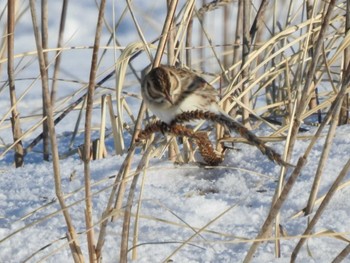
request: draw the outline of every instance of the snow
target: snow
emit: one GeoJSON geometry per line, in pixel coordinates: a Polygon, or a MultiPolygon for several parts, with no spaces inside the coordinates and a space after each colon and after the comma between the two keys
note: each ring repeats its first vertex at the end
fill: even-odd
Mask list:
{"type": "MultiPolygon", "coordinates": [[[[206,168],[194,163],[178,165],[163,159],[151,159],[147,171],[139,177],[133,211],[136,212],[137,202],[141,198],[137,258],[134,262],[162,262],[169,257],[175,262],[242,262],[251,244],[250,240],[256,237],[269,211],[280,171],[280,167],[272,163],[255,148],[244,144],[236,144],[234,150],[229,151],[222,165],[216,168],[206,168]]],[[[73,262],[65,237],[67,228],[56,197],[52,163],[41,161],[39,154],[34,151],[27,156],[25,167],[16,169],[12,165],[12,151],[0,161],[0,262],[73,262]]],[[[323,136],[316,144],[301,174],[282,208],[280,223],[288,235],[281,240],[281,258],[274,258],[274,241],[262,242],[252,262],[289,262],[291,253],[307,225],[308,218],[303,216],[291,218],[305,207],[323,147],[326,130],[323,136]]],[[[87,243],[85,234],[84,172],[83,164],[76,154],[60,161],[62,185],[74,226],[79,234],[79,243],[87,260],[87,243]]],[[[106,143],[109,154],[107,158],[91,162],[93,202],[93,220],[96,225],[95,230],[98,235],[100,217],[106,206],[114,179],[125,157],[113,155],[113,140],[107,139],[106,143]]],[[[314,230],[316,232],[327,230],[350,236],[350,204],[348,200],[350,193],[349,187],[345,187],[336,193],[314,230]]],[[[73,35],[72,39],[68,38],[69,45],[92,45],[96,12],[94,3],[85,4],[81,1],[73,1],[70,5],[69,35],[73,35]],[[80,16],[83,8],[85,16],[80,16]]],[[[350,126],[339,126],[322,177],[319,196],[325,194],[350,156],[350,126]]],[[[330,262],[348,243],[329,236],[309,238],[298,256],[297,262],[330,262]]],[[[66,77],[88,80],[90,50],[74,50],[64,53],[65,69],[73,72],[61,73],[66,77]]],[[[108,223],[106,240],[103,249],[103,262],[118,262],[123,218],[119,217],[116,221],[108,223]]],[[[60,152],[64,152],[70,134],[75,124],[77,113],[69,115],[57,128],[60,146],[60,152]]],[[[34,50],[32,36],[28,31],[30,17],[23,17],[22,36],[18,41],[31,43],[17,46],[17,53],[34,50]]],[[[31,95],[20,103],[20,111],[37,109],[40,96],[40,85],[36,84],[31,95]]],[[[292,159],[294,163],[304,152],[309,140],[298,140],[295,146],[292,159]]],[[[123,45],[136,40],[136,35],[129,34],[125,28],[132,26],[127,23],[121,33],[123,45]]],[[[150,24],[156,24],[157,18],[164,19],[159,13],[161,6],[154,4],[150,24]]],[[[12,143],[10,128],[0,130],[0,137],[7,144],[12,143]]],[[[0,117],[4,115],[9,106],[8,98],[4,95],[1,99],[0,117]]],[[[142,157],[139,150],[132,162],[132,173],[142,157]]],[[[283,141],[269,144],[279,152],[283,151],[283,141]]],[[[37,68],[33,68],[22,73],[32,77],[37,75],[37,68]]],[[[72,84],[61,92],[61,96],[71,93],[72,86],[78,88],[72,84]]],[[[99,113],[95,113],[93,123],[99,125],[99,113]]],[[[131,234],[132,238],[135,217],[131,217],[131,234]]],[[[28,128],[33,124],[28,120],[23,127],[28,128]]],[[[307,134],[314,134],[317,128],[312,128],[307,134]]],[[[29,82],[23,82],[21,88],[27,87],[29,82]]],[[[104,68],[114,64],[111,59],[104,68]]],[[[257,133],[269,133],[263,128],[257,133]]],[[[51,8],[60,9],[56,2],[51,8]]],[[[83,136],[79,134],[78,141],[82,142],[83,136]]],[[[56,39],[50,39],[54,47],[56,39]]],[[[156,36],[160,28],[151,36],[156,36]]],[[[137,6],[139,11],[144,6],[137,6]]],[[[349,173],[345,181],[350,179],[349,173]]]]}
{"type": "MultiPolygon", "coordinates": [[[[233,151],[229,153],[223,165],[214,169],[206,169],[195,164],[177,165],[167,161],[152,159],[149,168],[145,174],[139,225],[138,258],[135,262],[161,262],[185,241],[191,238],[195,233],[193,229],[200,229],[208,224],[204,231],[197,235],[177,253],[170,258],[176,262],[241,262],[251,243],[243,241],[255,237],[267,215],[276,184],[279,168],[262,156],[259,151],[251,146],[240,144],[238,152],[233,151]]],[[[2,166],[0,186],[1,191],[0,200],[0,239],[15,233],[0,244],[0,257],[3,262],[20,262],[36,251],[54,241],[55,243],[45,248],[29,260],[35,262],[51,253],[46,262],[66,262],[72,259],[68,247],[54,251],[66,243],[63,238],[66,232],[65,222],[55,197],[53,175],[50,163],[37,162],[18,169],[13,168],[9,165],[2,166]],[[35,210],[49,203],[49,205],[35,212],[35,210]],[[26,228],[16,233],[21,228],[26,228]]],[[[302,234],[307,222],[307,217],[290,218],[305,206],[317,163],[318,156],[323,142],[320,140],[281,211],[281,224],[290,237],[302,234]]],[[[61,161],[62,173],[62,187],[67,196],[66,200],[69,205],[78,202],[68,209],[78,232],[84,231],[83,172],[83,163],[74,156],[61,161]],[[74,171],[74,177],[69,179],[74,171]]],[[[93,196],[94,222],[98,221],[109,197],[110,187],[124,157],[110,156],[108,158],[91,162],[92,171],[93,193],[106,189],[93,196]]],[[[347,200],[350,193],[349,188],[345,187],[336,194],[316,227],[315,231],[330,230],[341,233],[348,233],[350,225],[349,220],[350,206],[347,200]]],[[[341,169],[350,153],[349,134],[350,126],[339,127],[322,180],[321,193],[325,193],[341,169]]],[[[313,257],[307,256],[306,245],[298,257],[299,262],[329,262],[347,243],[330,237],[310,238],[308,245],[313,257]]],[[[298,239],[290,238],[281,241],[282,258],[278,259],[274,257],[274,242],[263,243],[259,248],[253,262],[288,262],[290,254],[298,239]]],[[[109,223],[107,237],[103,251],[104,262],[117,262],[119,251],[122,217],[118,220],[109,223]]],[[[86,241],[84,235],[80,235],[79,240],[86,256],[86,241]]],[[[305,142],[298,141],[296,149],[303,149],[305,142]]],[[[140,159],[137,155],[132,164],[134,170],[140,159]]],[[[140,177],[135,202],[135,208],[140,192],[140,177]]]]}

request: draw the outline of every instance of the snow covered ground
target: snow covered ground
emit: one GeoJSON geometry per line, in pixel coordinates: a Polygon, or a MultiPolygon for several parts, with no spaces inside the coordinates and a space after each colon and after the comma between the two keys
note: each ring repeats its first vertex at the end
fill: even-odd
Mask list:
{"type": "MultiPolygon", "coordinates": [[[[162,262],[169,258],[170,262],[241,262],[251,245],[250,240],[255,238],[268,213],[281,168],[272,163],[255,148],[244,144],[236,144],[235,149],[230,151],[222,165],[211,170],[194,164],[177,165],[165,160],[151,159],[149,168],[138,183],[135,205],[140,195],[141,201],[137,258],[134,262],[162,262]],[[205,227],[204,232],[195,232],[205,227]],[[141,194],[141,181],[144,185],[141,194]]],[[[39,153],[30,153],[23,168],[15,169],[12,165],[12,155],[7,155],[0,162],[0,262],[73,262],[65,237],[67,231],[64,219],[55,195],[52,163],[41,162],[39,153]]],[[[302,216],[291,218],[305,207],[324,143],[324,135],[316,144],[307,163],[282,209],[280,223],[287,235],[281,241],[281,258],[274,258],[274,241],[262,242],[252,262],[289,262],[291,254],[306,226],[308,218],[302,216]]],[[[78,232],[85,231],[83,163],[76,155],[61,161],[62,185],[73,221],[78,232]]],[[[98,222],[109,198],[111,186],[125,156],[113,156],[113,143],[110,138],[106,143],[110,153],[108,158],[91,162],[94,222],[98,233],[98,222]]],[[[346,186],[337,192],[313,231],[319,232],[324,230],[350,236],[350,189],[346,186]]],[[[319,196],[325,194],[350,156],[350,125],[338,128],[322,178],[319,196]]],[[[78,13],[70,16],[69,30],[74,36],[69,45],[92,45],[96,13],[93,3],[81,5],[82,1],[72,1],[69,11],[78,13]],[[80,20],[80,10],[84,10],[85,16],[80,20]]],[[[328,236],[310,238],[299,255],[297,262],[330,262],[349,242],[328,236]]],[[[122,222],[121,218],[108,224],[107,235],[103,251],[103,262],[118,262],[122,222]]],[[[74,71],[61,73],[67,78],[71,72],[83,80],[88,80],[90,52],[88,57],[86,51],[75,50],[64,54],[66,61],[74,71]]],[[[72,114],[57,129],[62,152],[67,143],[66,135],[74,126],[77,116],[72,114]]],[[[40,95],[40,82],[35,93],[21,104],[21,112],[38,107],[40,95]]],[[[292,157],[294,163],[303,153],[308,144],[308,140],[298,140],[292,157]]],[[[7,144],[11,142],[11,129],[1,129],[0,136],[7,144]]],[[[28,41],[29,45],[18,45],[17,53],[34,50],[34,42],[28,41]]],[[[32,39],[32,35],[19,26],[21,31],[19,43],[32,39]]],[[[134,40],[125,26],[122,36],[123,45],[134,40]]],[[[0,117],[9,107],[8,99],[4,95],[1,99],[0,117]]],[[[79,234],[79,241],[87,259],[87,244],[85,234],[79,234]]],[[[141,155],[137,154],[133,160],[131,171],[135,170],[141,155]]],[[[279,152],[283,152],[283,143],[269,144],[279,152]]],[[[32,77],[39,73],[36,67],[27,74],[32,77]]],[[[30,18],[26,17],[23,24],[30,27],[30,18]]],[[[269,134],[262,127],[258,134],[269,134]]],[[[314,134],[316,128],[312,127],[307,134],[314,134]]],[[[71,86],[66,84],[68,88],[63,93],[69,94],[71,86]]],[[[99,116],[97,112],[94,117],[97,124],[99,116]]],[[[157,16],[155,4],[152,15],[157,16]]],[[[56,3],[49,8],[59,8],[56,3]]],[[[21,89],[29,84],[25,81],[21,89]]],[[[350,173],[345,180],[349,181],[350,173]]],[[[344,262],[350,261],[350,256],[344,262]]]]}
{"type": "MultiPolygon", "coordinates": [[[[251,243],[243,241],[255,238],[266,217],[270,205],[280,168],[269,161],[256,149],[248,145],[239,144],[239,149],[229,153],[223,165],[214,169],[200,168],[193,164],[179,166],[163,160],[152,160],[144,179],[142,198],[141,218],[139,224],[138,258],[136,262],[162,262],[185,241],[191,238],[190,242],[171,258],[176,262],[241,262],[251,243]],[[206,230],[192,238],[195,233],[193,229],[200,229],[207,225],[206,230]],[[216,220],[220,213],[224,214],[216,220]]],[[[71,254],[67,247],[54,251],[67,242],[59,240],[65,236],[66,228],[62,214],[57,212],[59,207],[55,198],[53,176],[50,163],[33,163],[19,169],[12,168],[10,165],[2,166],[0,185],[0,238],[9,237],[0,243],[0,257],[2,262],[21,262],[36,251],[44,248],[28,262],[36,262],[49,254],[45,262],[67,262],[71,254]],[[18,233],[16,231],[26,226],[30,226],[18,233]],[[49,205],[39,210],[35,210],[45,204],[49,205]]],[[[281,212],[281,223],[289,238],[281,241],[282,258],[274,259],[274,242],[263,243],[256,254],[255,262],[288,262],[290,254],[297,241],[294,237],[303,233],[307,221],[307,217],[290,218],[305,207],[322,146],[321,139],[312,153],[308,163],[293,189],[281,212]]],[[[78,232],[84,231],[84,226],[83,182],[83,165],[76,157],[61,161],[62,169],[63,189],[67,195],[67,204],[78,202],[69,209],[78,232]]],[[[105,159],[92,162],[93,192],[105,189],[93,197],[95,222],[99,219],[106,204],[113,178],[117,172],[124,157],[111,156],[105,159]]],[[[349,235],[350,223],[350,205],[348,201],[350,189],[346,187],[336,194],[316,227],[315,232],[328,230],[349,235]]],[[[321,193],[326,193],[350,154],[350,126],[338,128],[336,138],[322,179],[321,193]]],[[[312,254],[312,258],[308,254],[305,246],[298,258],[299,262],[329,262],[340,252],[347,242],[338,240],[333,237],[314,237],[308,241],[308,247],[312,254]]],[[[104,262],[116,262],[118,257],[121,228],[121,218],[115,222],[109,223],[107,237],[104,249],[104,262]]],[[[306,143],[300,140],[296,145],[295,157],[302,153],[306,143]]],[[[79,237],[83,248],[86,247],[85,234],[79,237]]],[[[137,155],[133,164],[134,169],[139,159],[137,155]]],[[[275,144],[276,149],[282,150],[282,145],[275,144]]]]}

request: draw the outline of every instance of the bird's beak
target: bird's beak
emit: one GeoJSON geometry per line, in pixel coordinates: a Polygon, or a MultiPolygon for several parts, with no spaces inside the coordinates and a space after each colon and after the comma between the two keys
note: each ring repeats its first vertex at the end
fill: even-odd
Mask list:
{"type": "Polygon", "coordinates": [[[168,100],[171,105],[173,105],[174,104],[172,99],[168,91],[165,91],[165,96],[167,100],[168,100]]]}

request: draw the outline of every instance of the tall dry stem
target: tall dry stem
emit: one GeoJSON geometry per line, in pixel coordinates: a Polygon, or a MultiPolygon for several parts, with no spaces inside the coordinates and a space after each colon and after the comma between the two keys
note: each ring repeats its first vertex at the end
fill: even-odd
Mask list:
{"type": "MultiPolygon", "coordinates": [[[[169,65],[172,65],[173,62],[175,62],[175,45],[176,47],[175,38],[175,28],[174,23],[176,21],[172,21],[172,26],[171,26],[168,34],[167,49],[167,60],[169,65]]],[[[177,144],[176,140],[171,140],[169,144],[168,151],[168,156],[169,160],[176,161],[177,155],[176,151],[177,147],[176,143],[177,144]]],[[[191,53],[187,49],[186,52],[186,58],[187,62],[190,62],[190,57],[191,53]]],[[[168,11],[170,7],[171,9],[171,0],[167,0],[167,5],[168,11]]],[[[186,42],[189,41],[191,42],[190,38],[191,34],[187,34],[186,42]]],[[[190,27],[191,26],[187,27],[190,28],[190,27]]]]}
{"type": "MultiPolygon", "coordinates": [[[[8,67],[7,69],[9,84],[10,99],[12,108],[11,114],[12,114],[11,120],[13,139],[15,143],[21,136],[22,138],[22,133],[21,129],[19,113],[17,109],[17,101],[15,84],[14,67],[14,41],[15,19],[15,9],[16,1],[10,0],[8,2],[8,27],[7,29],[8,33],[7,37],[8,57],[8,67]]],[[[15,153],[14,158],[16,167],[21,167],[24,163],[24,151],[21,139],[19,140],[15,147],[15,153]]]]}
{"type": "Polygon", "coordinates": [[[350,244],[348,244],[336,257],[332,262],[333,263],[339,263],[344,261],[349,254],[350,252],[350,244]]]}
{"type": "Polygon", "coordinates": [[[37,23],[35,3],[35,0],[30,0],[30,7],[37,49],[40,69],[42,80],[44,101],[45,103],[44,107],[46,108],[48,129],[51,146],[52,157],[55,186],[56,195],[61,206],[68,230],[68,236],[71,242],[71,247],[73,258],[76,263],[84,262],[84,259],[78,241],[76,232],[73,226],[71,218],[64,200],[64,196],[62,191],[58,149],[53,116],[53,111],[52,106],[50,102],[50,97],[47,83],[48,83],[47,75],[45,73],[45,63],[44,59],[43,50],[41,43],[39,29],[37,23]]]}
{"type": "MultiPolygon", "coordinates": [[[[313,228],[316,224],[327,206],[336,192],[338,187],[348,173],[350,169],[350,158],[345,165],[332,185],[324,199],[320,205],[312,219],[309,223],[302,236],[306,236],[310,234],[313,228]]],[[[292,253],[291,258],[291,263],[294,263],[296,259],[301,248],[305,242],[307,238],[301,238],[292,253]]]]}
{"type": "MultiPolygon", "coordinates": [[[[51,96],[50,96],[52,104],[54,108],[56,97],[58,83],[58,80],[57,80],[59,72],[61,61],[62,56],[61,55],[61,51],[57,51],[56,56],[55,65],[54,63],[53,77],[51,91],[51,96]]],[[[58,39],[57,48],[59,49],[64,46],[63,45],[63,40],[65,28],[67,14],[68,6],[68,0],[63,0],[62,4],[62,8],[60,22],[59,34],[58,39]]]]}
{"type": "MultiPolygon", "coordinates": [[[[240,0],[243,1],[243,37],[242,60],[242,68],[244,65],[244,67],[241,73],[241,76],[244,81],[242,84],[242,88],[241,92],[242,92],[246,91],[248,86],[249,86],[248,78],[249,72],[250,67],[246,65],[250,51],[251,43],[251,39],[249,29],[250,31],[250,0],[240,0]]],[[[249,113],[244,107],[242,110],[242,122],[249,130],[251,127],[249,121],[249,113]]],[[[249,107],[250,102],[249,93],[248,93],[242,97],[242,102],[245,106],[249,107]]]]}
{"type": "MultiPolygon", "coordinates": [[[[235,37],[234,44],[233,59],[232,63],[233,65],[238,64],[239,60],[241,59],[242,49],[241,42],[242,44],[242,25],[243,21],[242,17],[243,7],[242,1],[238,1],[237,12],[236,24],[235,37]]],[[[232,77],[235,78],[238,73],[239,69],[238,67],[233,70],[232,71],[232,77]]]]}
{"type": "MultiPolygon", "coordinates": [[[[48,4],[47,0],[41,0],[41,35],[42,47],[44,50],[49,48],[48,47],[48,4]]],[[[49,142],[48,133],[47,120],[44,120],[43,125],[43,160],[48,161],[49,161],[49,142]]],[[[47,67],[49,63],[48,62],[48,54],[49,53],[45,52],[43,53],[44,59],[46,79],[48,80],[48,69],[47,67]]],[[[42,96],[43,105],[43,112],[42,110],[43,119],[45,119],[47,114],[46,112],[46,108],[44,106],[46,104],[45,100],[45,96],[42,96]]]]}
{"type": "MultiPolygon", "coordinates": [[[[349,124],[350,122],[350,118],[349,114],[350,108],[350,100],[348,92],[344,97],[343,103],[340,111],[338,124],[340,125],[349,124]]],[[[345,15],[346,19],[345,24],[345,31],[344,33],[345,35],[350,33],[350,0],[346,0],[346,10],[345,15]]],[[[350,61],[350,48],[349,46],[344,50],[344,54],[343,71],[347,70],[346,69],[346,65],[348,65],[350,61]]]]}
{"type": "Polygon", "coordinates": [[[130,188],[128,195],[127,201],[124,214],[123,226],[122,235],[122,240],[120,250],[120,260],[119,262],[123,263],[127,263],[128,245],[129,235],[130,229],[131,211],[135,194],[137,182],[140,174],[148,162],[148,160],[153,148],[153,144],[150,144],[144,153],[135,172],[130,188]]]}
{"type": "MultiPolygon", "coordinates": [[[[153,63],[153,68],[158,66],[160,64],[161,58],[164,52],[166,43],[168,39],[170,30],[173,22],[176,9],[178,2],[177,0],[171,2],[171,4],[168,9],[162,32],[162,36],[160,39],[159,43],[153,63]]],[[[126,215],[123,222],[123,228],[121,245],[120,256],[120,262],[123,263],[127,262],[127,251],[129,236],[130,218],[126,215]]],[[[142,103],[139,113],[138,118],[142,118],[145,110],[144,103],[142,103]]],[[[133,199],[133,195],[131,195],[128,202],[133,199]]],[[[124,170],[124,175],[128,173],[128,170],[124,170]]],[[[139,127],[135,126],[135,132],[139,127]]],[[[133,141],[131,148],[135,149],[132,147],[135,141],[133,141]]],[[[131,187],[130,191],[134,191],[131,187]]],[[[131,159],[128,161],[131,162],[131,159]]],[[[118,197],[122,198],[123,196],[118,197]]],[[[129,167],[131,166],[126,166],[129,167]]]]}
{"type": "Polygon", "coordinates": [[[93,208],[92,202],[91,187],[90,161],[91,159],[91,124],[93,107],[95,86],[96,80],[97,71],[98,55],[100,46],[100,42],[102,31],[104,15],[105,8],[106,4],[106,0],[101,0],[99,8],[99,11],[96,29],[92,56],[91,65],[87,95],[85,126],[84,149],[84,154],[83,158],[84,164],[85,197],[86,215],[86,223],[87,237],[89,256],[90,262],[97,262],[97,257],[95,247],[94,232],[92,216],[93,208]]]}
{"type": "MultiPolygon", "coordinates": [[[[323,129],[328,122],[335,113],[339,112],[339,108],[340,108],[345,94],[350,83],[350,62],[347,67],[345,76],[342,82],[342,86],[340,92],[338,93],[336,98],[323,121],[323,122],[317,131],[314,137],[311,141],[306,151],[305,152],[304,156],[307,156],[310,152],[316,141],[319,137],[323,129]]],[[[310,233],[326,207],[336,191],[339,185],[347,174],[349,169],[350,163],[350,159],[336,179],[325,197],[322,202],[316,213],[309,224],[304,232],[305,236],[310,233]]],[[[294,262],[301,248],[307,239],[303,238],[299,240],[299,241],[292,254],[291,262],[294,262]]]]}
{"type": "Polygon", "coordinates": [[[322,153],[320,159],[319,165],[316,172],[310,194],[307,206],[305,210],[305,214],[307,215],[311,213],[316,199],[320,183],[323,170],[326,164],[334,136],[335,136],[335,130],[338,123],[339,114],[341,109],[346,91],[350,82],[350,63],[349,63],[343,75],[343,79],[341,88],[339,94],[336,96],[341,99],[334,102],[334,107],[329,110],[333,110],[331,119],[332,121],[327,136],[322,153]]]}
{"type": "MultiPolygon", "coordinates": [[[[131,163],[135,152],[136,146],[135,141],[141,129],[142,122],[144,114],[146,110],[145,104],[142,101],[139,111],[135,125],[133,134],[132,138],[132,142],[128,150],[128,154],[125,158],[123,164],[120,168],[116,181],[112,189],[107,206],[103,214],[103,217],[107,216],[111,211],[113,202],[116,204],[114,209],[118,210],[121,209],[122,201],[124,197],[125,187],[125,178],[129,173],[131,167],[131,163]],[[114,202],[114,198],[116,198],[114,202]]],[[[168,10],[167,16],[164,24],[160,40],[153,63],[153,67],[157,67],[160,63],[165,47],[168,38],[168,34],[172,25],[173,20],[175,13],[176,8],[178,1],[171,1],[171,4],[168,10]]],[[[120,262],[127,262],[127,251],[129,236],[130,217],[127,216],[123,222],[123,232],[121,244],[120,258],[120,262]]],[[[100,232],[96,249],[98,258],[97,258],[99,262],[101,260],[103,244],[105,239],[108,222],[106,220],[101,223],[100,232]]]]}
{"type": "MultiPolygon", "coordinates": [[[[315,9],[317,8],[317,4],[313,1],[307,0],[306,3],[306,11],[307,19],[312,19],[314,16],[315,9]]],[[[318,89],[316,86],[315,88],[312,92],[312,96],[309,103],[309,108],[311,109],[316,107],[317,106],[318,96],[317,98],[318,93],[318,89]]],[[[313,38],[309,38],[307,45],[307,46],[311,48],[308,49],[309,57],[314,57],[314,53],[315,39],[313,38]]],[[[312,82],[314,86],[316,81],[316,76],[313,76],[312,82]]],[[[316,24],[312,24],[311,26],[311,30],[315,30],[313,29],[317,26],[316,24]]],[[[319,116],[319,121],[321,120],[319,116]]]]}
{"type": "Polygon", "coordinates": [[[311,92],[313,77],[315,73],[318,63],[325,36],[329,23],[332,12],[335,5],[335,0],[330,0],[328,8],[323,20],[319,34],[315,46],[313,53],[313,58],[308,69],[307,74],[305,78],[305,83],[300,95],[302,95],[297,110],[294,123],[291,132],[291,141],[287,157],[290,156],[295,144],[296,138],[300,125],[302,121],[301,117],[305,110],[308,103],[308,99],[311,92]]]}

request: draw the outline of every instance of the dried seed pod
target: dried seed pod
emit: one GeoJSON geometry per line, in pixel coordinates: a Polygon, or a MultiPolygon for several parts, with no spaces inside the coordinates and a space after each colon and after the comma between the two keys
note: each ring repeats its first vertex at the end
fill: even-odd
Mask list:
{"type": "Polygon", "coordinates": [[[198,145],[199,151],[204,161],[208,164],[213,166],[217,165],[222,162],[222,158],[219,156],[217,156],[208,137],[206,133],[195,132],[191,129],[182,125],[176,124],[174,123],[170,126],[165,123],[160,121],[155,122],[150,124],[146,126],[144,130],[140,132],[136,141],[138,142],[145,139],[149,138],[153,133],[160,132],[165,133],[169,133],[176,136],[187,137],[194,139],[197,145],[198,145]]]}
{"type": "Polygon", "coordinates": [[[178,115],[171,124],[187,122],[200,119],[207,120],[218,123],[227,127],[230,131],[234,131],[238,133],[250,143],[257,147],[259,150],[271,160],[276,163],[283,166],[294,166],[282,160],[282,156],[270,147],[265,145],[265,143],[254,134],[241,124],[230,117],[223,114],[217,114],[210,112],[205,112],[197,110],[196,111],[186,112],[178,115]]]}
{"type": "Polygon", "coordinates": [[[137,140],[143,139],[147,139],[151,134],[156,132],[169,133],[179,136],[185,136],[194,139],[199,148],[199,151],[205,161],[206,162],[211,165],[217,165],[222,161],[222,157],[220,157],[216,154],[208,137],[195,132],[191,129],[178,124],[196,120],[208,120],[226,126],[231,131],[237,132],[251,144],[255,146],[265,155],[271,160],[280,165],[285,166],[294,166],[282,160],[281,154],[279,154],[266,144],[254,134],[241,124],[233,119],[229,116],[224,114],[218,114],[207,111],[203,111],[195,110],[196,111],[184,112],[176,116],[169,126],[165,122],[157,121],[145,127],[145,130],[141,131],[137,140]]]}
{"type": "Polygon", "coordinates": [[[169,126],[165,123],[159,120],[147,125],[144,130],[141,131],[138,135],[136,142],[150,138],[151,134],[158,132],[166,133],[169,129],[169,126]]]}
{"type": "Polygon", "coordinates": [[[194,139],[196,143],[198,146],[199,151],[204,161],[208,164],[212,166],[216,166],[220,164],[223,160],[223,158],[222,157],[217,155],[214,150],[210,141],[207,134],[202,132],[195,132],[191,129],[181,125],[175,124],[173,124],[170,128],[170,132],[175,135],[180,136],[185,136],[194,139]]]}

